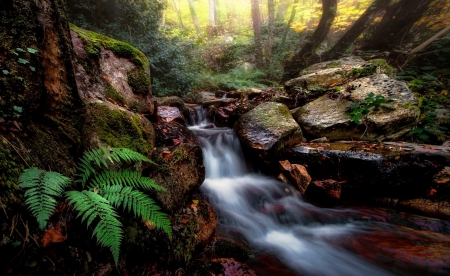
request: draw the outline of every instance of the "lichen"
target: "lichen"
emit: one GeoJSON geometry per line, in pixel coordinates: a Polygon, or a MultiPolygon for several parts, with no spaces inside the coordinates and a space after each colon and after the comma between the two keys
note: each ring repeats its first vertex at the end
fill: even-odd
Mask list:
{"type": "Polygon", "coordinates": [[[128,82],[132,89],[134,94],[146,94],[149,92],[150,84],[150,79],[143,68],[135,68],[127,72],[128,82]]]}
{"type": "Polygon", "coordinates": [[[153,142],[152,132],[147,130],[141,121],[140,117],[136,115],[120,110],[112,110],[105,105],[93,104],[89,105],[88,128],[84,130],[87,134],[92,131],[96,133],[101,142],[110,146],[117,147],[126,147],[139,152],[145,155],[152,151],[153,142]]]}
{"type": "Polygon", "coordinates": [[[141,66],[145,68],[149,68],[149,62],[146,56],[140,51],[136,48],[127,43],[113,39],[109,37],[93,32],[82,29],[70,23],[71,30],[77,33],[81,37],[84,42],[86,52],[90,55],[98,56],[101,46],[112,51],[116,54],[125,58],[131,59],[137,66],[141,66]]]}

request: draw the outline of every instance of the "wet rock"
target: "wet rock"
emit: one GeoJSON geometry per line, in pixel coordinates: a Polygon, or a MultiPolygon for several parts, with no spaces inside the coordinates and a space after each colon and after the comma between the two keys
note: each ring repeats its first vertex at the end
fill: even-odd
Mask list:
{"type": "Polygon", "coordinates": [[[216,100],[215,94],[211,92],[207,92],[203,91],[204,92],[198,92],[196,95],[195,103],[200,105],[204,103],[206,101],[216,100]]]}
{"type": "Polygon", "coordinates": [[[156,192],[156,199],[161,203],[163,208],[172,212],[184,204],[200,186],[203,182],[205,177],[205,169],[203,164],[202,149],[196,144],[181,143],[171,148],[157,148],[152,157],[152,158],[158,165],[154,167],[150,176],[157,183],[167,189],[167,191],[160,191],[156,192]]]}
{"type": "Polygon", "coordinates": [[[216,235],[214,239],[213,248],[215,254],[220,257],[225,258],[233,258],[237,260],[244,261],[254,258],[254,255],[249,245],[243,236],[238,232],[227,229],[223,227],[218,227],[216,230],[216,235]]]}
{"type": "Polygon", "coordinates": [[[383,143],[369,143],[335,142],[322,144],[307,144],[282,151],[279,160],[288,160],[292,163],[302,164],[308,167],[308,172],[315,181],[331,179],[348,182],[342,184],[342,195],[349,199],[365,201],[363,199],[377,196],[385,196],[393,198],[418,198],[425,197],[429,192],[432,185],[432,177],[450,161],[450,148],[446,147],[389,142],[383,143]]]}
{"type": "Polygon", "coordinates": [[[279,161],[280,167],[281,172],[282,172],[286,175],[289,182],[287,183],[293,183],[300,192],[303,196],[304,195],[311,181],[311,178],[307,171],[305,167],[299,164],[290,164],[289,160],[285,160],[283,161],[279,161]]]}
{"type": "Polygon", "coordinates": [[[157,118],[158,122],[169,122],[176,121],[182,124],[185,124],[185,119],[183,115],[180,110],[176,107],[166,106],[158,106],[157,111],[157,118]]]}
{"type": "Polygon", "coordinates": [[[219,99],[204,101],[202,104],[203,107],[206,108],[213,106],[217,108],[223,107],[236,102],[238,100],[231,98],[226,98],[222,99],[219,99]]]}
{"type": "Polygon", "coordinates": [[[229,125],[232,127],[237,120],[244,114],[255,108],[258,105],[256,104],[246,102],[248,103],[244,103],[238,106],[232,111],[228,120],[229,125]]]}
{"type": "Polygon", "coordinates": [[[270,99],[272,100],[270,101],[281,103],[285,105],[290,109],[293,109],[301,105],[302,104],[304,104],[305,103],[300,101],[294,96],[295,97],[290,97],[282,95],[276,95],[270,99]]]}
{"type": "Polygon", "coordinates": [[[418,213],[426,215],[433,217],[438,217],[448,219],[450,218],[450,203],[446,201],[433,201],[429,199],[425,199],[421,198],[422,199],[400,200],[395,206],[401,209],[418,213]]]}
{"type": "MultiPolygon", "coordinates": [[[[214,259],[210,261],[213,263],[220,264],[222,267],[221,271],[219,275],[230,276],[256,276],[257,274],[251,269],[246,266],[246,265],[235,260],[230,258],[217,258],[219,259],[214,259]]],[[[216,274],[211,274],[214,275],[218,275],[216,274]]]]}
{"type": "Polygon", "coordinates": [[[196,138],[192,131],[189,130],[185,125],[175,122],[160,122],[158,123],[154,123],[153,126],[155,134],[155,146],[159,148],[164,147],[170,147],[175,146],[181,143],[197,144],[196,138]]]}
{"type": "Polygon", "coordinates": [[[241,116],[241,118],[235,123],[234,128],[239,138],[245,147],[251,149],[253,153],[260,157],[270,156],[280,149],[300,143],[302,140],[302,133],[300,128],[297,123],[293,120],[288,108],[284,105],[278,103],[268,102],[260,105],[241,116]]]}
{"type": "Polygon", "coordinates": [[[392,79],[385,75],[382,74],[358,79],[347,85],[355,89],[351,91],[351,98],[363,100],[368,97],[369,93],[373,93],[376,97],[379,95],[390,101],[390,109],[384,109],[382,108],[378,111],[373,111],[367,114],[366,125],[357,125],[351,120],[347,110],[352,102],[346,99],[336,98],[325,95],[299,108],[293,115],[294,119],[301,125],[306,135],[308,135],[312,138],[327,137],[330,141],[343,140],[353,140],[357,139],[377,141],[394,140],[398,140],[410,131],[417,122],[419,113],[417,106],[417,100],[414,95],[408,88],[405,83],[392,79]]]}
{"type": "Polygon", "coordinates": [[[340,200],[341,194],[342,183],[334,180],[330,179],[329,180],[313,181],[308,190],[308,195],[307,193],[308,198],[311,198],[323,204],[332,204],[336,203],[340,200]]]}

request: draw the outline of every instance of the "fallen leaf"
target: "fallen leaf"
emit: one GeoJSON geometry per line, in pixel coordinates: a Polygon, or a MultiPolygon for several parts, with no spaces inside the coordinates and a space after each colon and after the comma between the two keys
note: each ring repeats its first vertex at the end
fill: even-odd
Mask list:
{"type": "Polygon", "coordinates": [[[181,143],[179,139],[172,139],[172,140],[174,143],[174,145],[177,145],[181,143]]]}
{"type": "Polygon", "coordinates": [[[171,155],[170,151],[164,151],[160,153],[160,155],[161,157],[166,159],[167,160],[169,159],[171,155]]]}
{"type": "Polygon", "coordinates": [[[191,201],[195,204],[199,204],[199,200],[193,200],[191,201]]]}
{"type": "Polygon", "coordinates": [[[48,246],[52,243],[57,243],[62,242],[67,239],[67,237],[62,235],[61,233],[53,229],[48,229],[45,233],[41,240],[42,246],[44,248],[48,246]]]}
{"type": "Polygon", "coordinates": [[[449,182],[450,180],[449,178],[444,178],[440,179],[437,179],[435,182],[439,184],[445,184],[449,182]]]}
{"type": "Polygon", "coordinates": [[[187,219],[182,219],[181,223],[182,222],[184,224],[188,223],[190,221],[187,219]]]}
{"type": "Polygon", "coordinates": [[[152,230],[156,228],[156,227],[155,223],[149,220],[143,220],[144,225],[150,230],[152,230]]]}

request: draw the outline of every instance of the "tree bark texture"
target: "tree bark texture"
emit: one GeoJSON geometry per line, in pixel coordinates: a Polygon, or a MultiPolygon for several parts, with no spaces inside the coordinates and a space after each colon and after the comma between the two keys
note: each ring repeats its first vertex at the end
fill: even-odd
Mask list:
{"type": "Polygon", "coordinates": [[[408,36],[411,28],[416,21],[419,20],[426,11],[433,0],[417,0],[413,1],[409,0],[401,0],[389,6],[381,21],[376,27],[373,33],[360,49],[364,51],[371,50],[387,51],[397,47],[399,49],[408,36]]]}
{"type": "Polygon", "coordinates": [[[345,52],[354,42],[368,26],[372,23],[374,19],[384,12],[392,0],[375,0],[358,19],[346,32],[332,48],[326,52],[321,56],[321,60],[324,61],[336,59],[343,55],[345,52]]]}
{"type": "Polygon", "coordinates": [[[323,12],[318,26],[312,36],[304,45],[290,60],[285,63],[284,68],[284,73],[282,77],[282,83],[290,79],[297,77],[300,71],[310,64],[316,61],[314,58],[316,49],[320,44],[326,37],[329,31],[333,21],[336,15],[337,7],[337,0],[322,0],[322,8],[323,12]]]}
{"type": "Polygon", "coordinates": [[[257,0],[251,0],[251,10],[253,26],[254,35],[255,51],[255,59],[257,67],[261,67],[263,63],[263,57],[262,42],[261,23],[259,5],[259,1],[257,0]]]}
{"type": "Polygon", "coordinates": [[[58,171],[67,175],[74,173],[75,167],[74,159],[80,152],[80,132],[83,122],[84,106],[78,94],[72,64],[72,47],[69,28],[65,13],[64,0],[27,1],[3,0],[0,15],[0,72],[6,71],[10,74],[0,74],[0,116],[7,123],[0,131],[0,169],[1,175],[0,196],[2,203],[9,207],[22,202],[16,198],[22,193],[15,192],[18,176],[23,169],[33,166],[48,170],[58,171]],[[21,114],[16,114],[19,108],[21,114]]]}

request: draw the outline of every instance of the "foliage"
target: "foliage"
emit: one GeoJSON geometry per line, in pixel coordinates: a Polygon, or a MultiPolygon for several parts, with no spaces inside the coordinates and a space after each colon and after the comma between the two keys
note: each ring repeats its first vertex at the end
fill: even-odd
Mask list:
{"type": "MultiPolygon", "coordinates": [[[[144,193],[138,190],[166,190],[147,177],[143,177],[140,173],[126,169],[115,169],[119,166],[134,162],[153,162],[143,155],[126,148],[101,148],[86,152],[80,160],[75,182],[80,183],[83,188],[88,188],[81,191],[69,191],[64,194],[77,212],[82,222],[86,221],[88,228],[96,221],[93,232],[101,245],[110,249],[117,265],[120,250],[120,246],[123,235],[122,225],[118,218],[119,216],[115,209],[120,207],[125,211],[132,212],[135,217],[148,221],[158,228],[166,232],[171,239],[172,233],[169,220],[166,214],[162,213],[154,201],[144,193]]],[[[35,168],[31,168],[24,171],[20,177],[20,187],[26,189],[26,203],[32,214],[36,217],[41,229],[44,229],[50,216],[57,204],[56,197],[60,197],[65,189],[70,183],[70,179],[56,172],[49,172],[35,168]]]]}
{"type": "Polygon", "coordinates": [[[226,74],[217,74],[203,75],[200,81],[201,84],[196,88],[201,89],[215,89],[236,90],[242,88],[248,88],[255,87],[260,88],[267,87],[263,84],[265,73],[259,70],[248,68],[242,66],[237,68],[232,69],[226,74]]]}
{"type": "Polygon", "coordinates": [[[385,107],[389,108],[390,107],[387,103],[387,99],[384,96],[380,95],[375,96],[371,91],[365,99],[361,100],[357,100],[353,101],[351,105],[348,108],[347,112],[349,115],[351,120],[357,124],[361,124],[361,120],[364,120],[365,116],[372,111],[377,111],[381,107],[385,107]]]}

